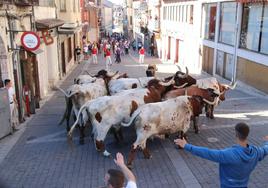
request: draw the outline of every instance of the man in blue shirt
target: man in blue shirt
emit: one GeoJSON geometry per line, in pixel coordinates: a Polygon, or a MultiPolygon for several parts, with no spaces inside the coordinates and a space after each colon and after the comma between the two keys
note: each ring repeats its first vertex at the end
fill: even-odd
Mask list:
{"type": "Polygon", "coordinates": [[[202,147],[195,146],[187,143],[185,139],[178,139],[174,140],[175,144],[197,156],[206,159],[219,163],[220,182],[222,188],[233,187],[247,187],[250,174],[254,169],[259,161],[261,161],[268,153],[268,136],[264,137],[265,142],[262,147],[253,146],[248,144],[247,138],[249,133],[249,126],[244,123],[239,123],[235,126],[236,138],[237,144],[229,148],[219,150],[202,147]]]}

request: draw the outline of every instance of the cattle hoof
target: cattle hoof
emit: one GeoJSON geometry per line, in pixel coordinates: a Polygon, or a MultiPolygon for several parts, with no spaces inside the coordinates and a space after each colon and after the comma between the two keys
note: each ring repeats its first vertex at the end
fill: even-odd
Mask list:
{"type": "Polygon", "coordinates": [[[195,130],[195,134],[198,134],[200,131],[199,130],[195,130]]]}
{"type": "Polygon", "coordinates": [[[214,119],[214,116],[210,116],[210,119],[214,119]]]}
{"type": "Polygon", "coordinates": [[[110,157],[111,156],[111,152],[110,154],[109,152],[105,150],[103,153],[104,156],[106,157],[110,157]]]}
{"type": "Polygon", "coordinates": [[[206,117],[210,118],[208,117],[210,117],[209,113],[206,113],[206,117]]]}
{"type": "Polygon", "coordinates": [[[70,127],[66,127],[66,131],[69,132],[70,131],[70,127]]]}
{"type": "Polygon", "coordinates": [[[72,140],[72,134],[70,133],[67,134],[68,139],[72,140]]]}

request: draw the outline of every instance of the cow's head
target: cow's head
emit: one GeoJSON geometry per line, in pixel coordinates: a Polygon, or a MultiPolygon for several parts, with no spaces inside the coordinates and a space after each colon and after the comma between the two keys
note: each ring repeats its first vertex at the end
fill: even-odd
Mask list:
{"type": "Polygon", "coordinates": [[[151,64],[149,65],[148,66],[148,67],[146,71],[146,76],[149,77],[154,77],[155,76],[155,72],[158,70],[155,64],[151,64]]]}
{"type": "Polygon", "coordinates": [[[161,101],[163,95],[167,92],[171,90],[173,86],[172,86],[174,83],[174,79],[171,79],[171,80],[167,82],[163,82],[157,79],[153,79],[149,81],[147,87],[149,91],[149,92],[144,98],[144,102],[146,103],[157,102],[161,101]]]}
{"type": "Polygon", "coordinates": [[[195,95],[193,96],[188,98],[189,101],[192,107],[193,115],[196,116],[200,116],[198,115],[202,114],[202,109],[204,108],[205,104],[214,105],[215,105],[215,104],[217,100],[215,98],[212,102],[201,97],[202,96],[197,96],[195,95]]]}
{"type": "Polygon", "coordinates": [[[169,77],[165,78],[165,80],[169,80],[174,77],[175,85],[176,86],[180,86],[184,85],[184,87],[186,87],[190,86],[194,84],[196,84],[196,79],[190,76],[189,73],[188,69],[186,66],[186,71],[185,73],[180,70],[182,69],[178,66],[177,66],[179,70],[180,71],[177,71],[173,77],[169,77]]]}
{"type": "Polygon", "coordinates": [[[218,83],[219,87],[220,94],[219,95],[219,99],[222,101],[226,100],[225,99],[225,92],[230,89],[234,89],[235,88],[237,83],[236,82],[234,83],[229,84],[231,85],[226,84],[222,84],[218,83]]]}

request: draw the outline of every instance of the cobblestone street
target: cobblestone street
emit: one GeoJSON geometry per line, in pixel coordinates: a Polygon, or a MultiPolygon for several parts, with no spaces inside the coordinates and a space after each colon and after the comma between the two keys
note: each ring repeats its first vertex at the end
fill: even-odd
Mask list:
{"type": "MultiPolygon", "coordinates": [[[[118,151],[123,153],[126,158],[132,144],[136,138],[134,127],[124,128],[124,142],[119,144],[115,142],[113,136],[109,134],[105,142],[106,146],[112,153],[112,157],[106,158],[96,151],[88,130],[84,146],[79,144],[79,129],[75,130],[72,142],[67,140],[65,125],[59,126],[58,124],[64,112],[65,104],[64,94],[55,90],[50,98],[32,118],[28,121],[26,126],[10,137],[21,135],[16,143],[12,143],[8,137],[0,141],[0,154],[6,152],[5,157],[0,162],[0,176],[7,188],[37,188],[41,187],[54,188],[82,188],[86,187],[95,188],[104,186],[104,174],[110,168],[116,168],[113,158],[118,151]],[[1,145],[10,146],[10,152],[3,149],[1,145]]],[[[139,188],[181,188],[185,187],[194,188],[202,187],[207,188],[219,187],[218,164],[194,156],[182,150],[178,150],[173,143],[174,135],[165,140],[158,139],[148,140],[147,144],[152,154],[152,159],[144,159],[142,152],[138,152],[134,165],[133,171],[137,178],[139,188]]],[[[235,143],[234,125],[241,121],[248,123],[251,129],[249,141],[253,144],[261,145],[263,136],[268,135],[268,97],[255,94],[239,86],[235,90],[226,92],[226,101],[222,102],[215,110],[215,120],[207,119],[203,114],[199,119],[200,133],[196,135],[191,127],[188,133],[189,143],[212,148],[222,148],[230,146],[235,143]]],[[[112,71],[128,72],[129,77],[139,77],[144,76],[148,63],[159,63],[156,58],[146,57],[144,65],[138,65],[138,55],[133,54],[122,56],[122,64],[112,64],[112,71]]],[[[90,60],[79,64],[59,86],[64,89],[73,84],[73,79],[85,70],[93,74],[105,67],[103,56],[99,56],[99,65],[89,64],[90,60]]],[[[249,188],[261,188],[268,187],[268,158],[260,162],[250,177],[249,188]]],[[[159,64],[157,76],[162,77],[170,75],[178,70],[176,66],[169,64],[159,64]]],[[[206,77],[206,75],[192,75],[197,78],[206,77]]]]}

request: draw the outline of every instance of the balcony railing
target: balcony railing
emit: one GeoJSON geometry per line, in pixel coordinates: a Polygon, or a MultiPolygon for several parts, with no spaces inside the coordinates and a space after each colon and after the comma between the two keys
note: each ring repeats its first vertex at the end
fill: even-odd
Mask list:
{"type": "Polygon", "coordinates": [[[28,6],[35,5],[39,5],[39,0],[0,0],[0,4],[14,4],[18,6],[28,6]]]}

